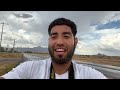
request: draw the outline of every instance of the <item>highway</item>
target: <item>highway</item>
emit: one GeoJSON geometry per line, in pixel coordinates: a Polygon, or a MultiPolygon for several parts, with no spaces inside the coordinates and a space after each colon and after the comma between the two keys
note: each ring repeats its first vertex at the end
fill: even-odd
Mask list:
{"type": "Polygon", "coordinates": [[[120,79],[120,67],[107,65],[98,64],[92,63],[83,62],[75,61],[80,64],[81,64],[92,67],[93,68],[101,72],[107,77],[113,79],[120,79]]]}
{"type": "Polygon", "coordinates": [[[40,56],[42,57],[31,55],[33,54],[28,54],[24,53],[24,58],[27,60],[25,61],[30,60],[28,61],[35,60],[43,60],[47,58],[48,58],[50,57],[40,56]]]}

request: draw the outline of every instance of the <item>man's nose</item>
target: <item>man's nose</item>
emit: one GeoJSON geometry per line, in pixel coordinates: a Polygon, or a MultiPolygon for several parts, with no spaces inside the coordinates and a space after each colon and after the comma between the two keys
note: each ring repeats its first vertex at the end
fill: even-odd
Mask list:
{"type": "Polygon", "coordinates": [[[63,45],[64,43],[63,44],[63,39],[62,38],[58,38],[57,41],[57,45],[63,45]]]}

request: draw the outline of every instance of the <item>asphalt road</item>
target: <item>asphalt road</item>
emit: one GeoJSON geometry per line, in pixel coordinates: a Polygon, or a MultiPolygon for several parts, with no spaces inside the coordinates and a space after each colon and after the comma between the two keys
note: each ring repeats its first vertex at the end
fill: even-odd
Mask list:
{"type": "Polygon", "coordinates": [[[31,55],[33,54],[28,54],[24,53],[24,59],[25,61],[38,60],[45,60],[46,58],[50,58],[46,56],[40,56],[42,57],[36,56],[31,55]]]}
{"type": "Polygon", "coordinates": [[[97,64],[84,62],[76,62],[80,64],[81,64],[92,67],[93,68],[101,72],[107,77],[113,79],[120,79],[120,67],[113,66],[107,65],[97,64]]]}

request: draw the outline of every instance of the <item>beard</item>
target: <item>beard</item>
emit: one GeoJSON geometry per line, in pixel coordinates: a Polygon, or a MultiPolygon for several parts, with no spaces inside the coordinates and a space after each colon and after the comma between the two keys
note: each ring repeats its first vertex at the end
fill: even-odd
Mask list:
{"type": "Polygon", "coordinates": [[[61,58],[60,55],[57,59],[54,55],[54,53],[50,47],[48,47],[48,50],[52,60],[54,62],[57,64],[65,64],[72,60],[72,57],[74,53],[75,49],[75,43],[74,45],[63,59],[61,55],[61,58]]]}

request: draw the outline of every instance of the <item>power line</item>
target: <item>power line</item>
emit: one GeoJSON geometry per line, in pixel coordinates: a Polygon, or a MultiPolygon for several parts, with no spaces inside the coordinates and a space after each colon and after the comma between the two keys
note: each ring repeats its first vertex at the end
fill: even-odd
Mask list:
{"type": "MultiPolygon", "coordinates": [[[[11,32],[12,36],[13,34],[16,35],[12,32],[12,28],[10,24],[8,24],[8,22],[4,16],[2,16],[3,18],[7,23],[9,27],[8,27],[11,32]]],[[[12,50],[14,52],[15,40],[14,38],[14,42],[12,50]]],[[[8,32],[8,34],[9,34],[9,33],[8,32]]],[[[11,36],[11,35],[10,34],[10,36],[11,36]]]]}
{"type": "MultiPolygon", "coordinates": [[[[16,37],[16,35],[12,30],[13,30],[13,29],[10,24],[8,24],[9,23],[3,15],[2,17],[5,21],[6,23],[7,21],[8,26],[9,30],[11,31],[12,35],[15,35],[16,37]]],[[[24,43],[23,48],[24,46],[27,47],[27,45],[25,45],[24,39],[19,35],[17,35],[18,37],[19,36],[23,42],[24,43]]],[[[10,12],[13,13],[15,12],[10,12]]]]}

